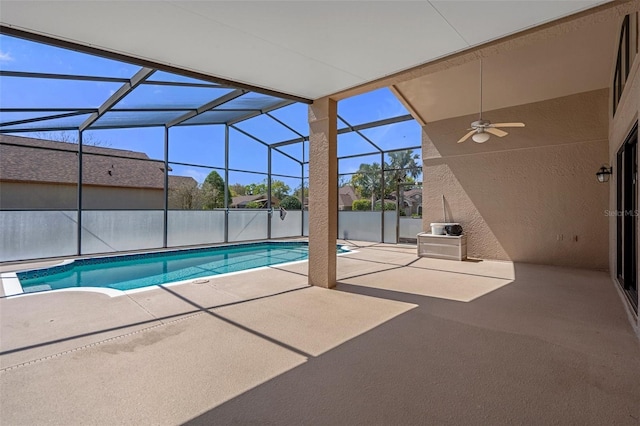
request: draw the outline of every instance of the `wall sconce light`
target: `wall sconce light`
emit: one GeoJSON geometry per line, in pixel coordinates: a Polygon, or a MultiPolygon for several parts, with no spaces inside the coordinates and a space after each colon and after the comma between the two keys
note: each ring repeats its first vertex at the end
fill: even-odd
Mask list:
{"type": "Polygon", "coordinates": [[[604,183],[608,182],[612,173],[612,167],[609,166],[605,164],[600,168],[596,174],[597,179],[599,183],[604,183]]]}

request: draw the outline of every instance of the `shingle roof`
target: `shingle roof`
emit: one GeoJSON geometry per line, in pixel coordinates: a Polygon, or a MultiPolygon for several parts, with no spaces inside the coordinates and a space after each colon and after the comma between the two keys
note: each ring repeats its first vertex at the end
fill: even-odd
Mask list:
{"type": "Polygon", "coordinates": [[[348,194],[339,194],[339,206],[352,206],[354,199],[348,194]]]}
{"type": "MultiPolygon", "coordinates": [[[[262,204],[266,204],[267,200],[267,194],[258,194],[256,195],[248,195],[232,197],[232,202],[230,207],[240,208],[244,208],[250,202],[255,201],[262,204]]],[[[271,200],[272,206],[279,206],[280,200],[276,197],[272,196],[271,200]]]]}
{"type": "Polygon", "coordinates": [[[347,206],[351,207],[354,200],[358,199],[358,198],[353,187],[349,185],[345,185],[338,189],[339,206],[347,206]]]}
{"type": "Polygon", "coordinates": [[[197,181],[191,177],[185,176],[169,175],[169,188],[188,187],[197,187],[197,181]]]}
{"type": "MultiPolygon", "coordinates": [[[[414,188],[407,190],[403,191],[403,196],[405,199],[408,198],[414,198],[415,200],[416,196],[422,197],[422,189],[418,188],[414,188]]],[[[391,198],[395,199],[396,197],[396,191],[392,191],[389,195],[391,198]]]]}
{"type": "Polygon", "coordinates": [[[418,188],[413,188],[415,189],[412,189],[404,191],[404,196],[407,197],[414,197],[417,195],[422,196],[422,189],[418,188]]]}
{"type": "MultiPolygon", "coordinates": [[[[75,184],[78,178],[77,155],[78,145],[74,143],[61,142],[8,135],[0,135],[0,181],[61,183],[75,184]]],[[[92,146],[83,146],[83,184],[105,186],[145,188],[164,188],[164,162],[150,159],[145,153],[133,151],[92,146]]],[[[178,176],[170,176],[170,184],[181,182],[186,185],[186,179],[195,182],[194,178],[178,176]]]]}
{"type": "Polygon", "coordinates": [[[245,204],[252,201],[265,200],[267,198],[266,194],[259,194],[255,195],[248,195],[232,197],[232,205],[238,205],[245,204]]]}

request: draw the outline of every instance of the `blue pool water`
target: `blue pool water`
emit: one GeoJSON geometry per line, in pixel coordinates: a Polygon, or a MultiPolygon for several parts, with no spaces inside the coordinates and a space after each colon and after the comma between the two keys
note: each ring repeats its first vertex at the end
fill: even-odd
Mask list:
{"type": "MultiPolygon", "coordinates": [[[[75,287],[99,287],[123,290],[128,290],[211,276],[289,262],[308,259],[308,244],[304,242],[269,242],[176,251],[77,260],[71,263],[54,267],[16,273],[25,293],[75,287]]],[[[342,248],[337,248],[338,253],[348,251],[342,248]]]]}

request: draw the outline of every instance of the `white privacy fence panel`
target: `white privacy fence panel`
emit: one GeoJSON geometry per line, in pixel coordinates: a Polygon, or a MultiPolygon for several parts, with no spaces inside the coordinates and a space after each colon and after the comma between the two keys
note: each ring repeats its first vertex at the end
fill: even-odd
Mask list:
{"type": "Polygon", "coordinates": [[[267,230],[268,212],[265,210],[238,210],[230,209],[228,217],[229,223],[229,229],[228,238],[230,242],[264,239],[267,239],[267,230]]]}
{"type": "Polygon", "coordinates": [[[174,246],[208,244],[224,242],[225,214],[225,210],[205,210],[201,211],[187,210],[168,210],[167,241],[168,246],[174,246]]]}
{"type": "Polygon", "coordinates": [[[416,239],[416,235],[422,231],[422,218],[400,217],[400,227],[399,237],[406,239],[416,239]]]}
{"type": "Polygon", "coordinates": [[[381,242],[381,212],[344,211],[340,211],[338,215],[338,238],[344,239],[366,241],[377,242],[381,242]]]}
{"type": "Polygon", "coordinates": [[[82,211],[82,254],[112,252],[156,248],[163,247],[164,214],[163,210],[101,210],[99,211],[82,211]]]}
{"type": "MultiPolygon", "coordinates": [[[[77,255],[77,211],[0,211],[0,261],[9,261],[77,255]]],[[[164,214],[163,210],[84,210],[82,214],[82,229],[81,254],[106,253],[124,251],[163,248],[164,214]]],[[[170,210],[167,214],[167,247],[223,243],[225,239],[225,210],[194,211],[170,210]]],[[[384,236],[381,227],[381,212],[362,212],[340,211],[338,215],[338,238],[345,239],[378,242],[382,239],[387,243],[396,243],[396,211],[384,211],[384,236]]],[[[267,239],[269,215],[267,210],[240,210],[230,209],[228,215],[228,241],[232,242],[267,239]]],[[[309,211],[288,211],[283,221],[277,208],[271,218],[271,238],[308,236],[309,211]]],[[[417,233],[422,232],[422,221],[418,218],[400,217],[400,239],[415,239],[417,233]]]]}
{"type": "Polygon", "coordinates": [[[0,261],[9,261],[73,255],[77,254],[77,211],[0,211],[0,261]]]}
{"type": "Polygon", "coordinates": [[[302,232],[302,211],[287,211],[284,219],[281,219],[280,213],[278,209],[275,209],[271,219],[271,238],[277,238],[301,236],[302,232]]]}
{"type": "Polygon", "coordinates": [[[397,213],[394,209],[393,211],[384,211],[384,242],[393,244],[397,243],[397,213]]]}

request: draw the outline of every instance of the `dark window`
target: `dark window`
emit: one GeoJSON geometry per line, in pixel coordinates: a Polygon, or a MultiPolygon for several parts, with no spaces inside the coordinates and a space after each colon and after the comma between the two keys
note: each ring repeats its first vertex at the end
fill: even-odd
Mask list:
{"type": "Polygon", "coordinates": [[[617,157],[617,234],[617,251],[616,274],[619,282],[636,312],[638,311],[638,282],[637,259],[637,237],[638,207],[637,190],[638,168],[637,160],[638,138],[637,123],[618,152],[617,157]]]}
{"type": "Polygon", "coordinates": [[[630,67],[638,51],[638,12],[630,15],[625,16],[621,27],[614,75],[612,87],[613,93],[613,115],[615,115],[619,102],[622,96],[627,79],[630,71],[630,67]]]}

